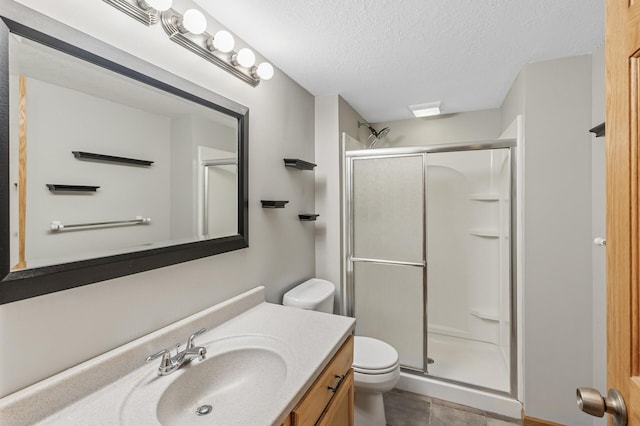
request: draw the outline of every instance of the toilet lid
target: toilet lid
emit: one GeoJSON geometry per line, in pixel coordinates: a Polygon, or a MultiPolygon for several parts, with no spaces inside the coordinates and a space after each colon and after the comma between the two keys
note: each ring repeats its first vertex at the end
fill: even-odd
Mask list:
{"type": "Polygon", "coordinates": [[[354,358],[353,365],[354,371],[369,374],[381,374],[390,372],[397,368],[399,359],[397,351],[390,345],[385,342],[369,337],[359,336],[355,336],[354,343],[354,358]]]}

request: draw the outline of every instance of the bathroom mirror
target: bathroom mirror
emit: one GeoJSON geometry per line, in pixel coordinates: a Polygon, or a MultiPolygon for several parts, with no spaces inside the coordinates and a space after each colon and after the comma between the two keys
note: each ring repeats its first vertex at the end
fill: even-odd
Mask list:
{"type": "Polygon", "coordinates": [[[2,266],[0,303],[6,303],[225,252],[248,247],[247,180],[248,109],[240,105],[22,7],[14,6],[2,11],[1,40],[0,162],[4,171],[0,180],[0,196],[5,207],[0,215],[2,266]],[[13,19],[13,8],[28,26],[13,19]]]}

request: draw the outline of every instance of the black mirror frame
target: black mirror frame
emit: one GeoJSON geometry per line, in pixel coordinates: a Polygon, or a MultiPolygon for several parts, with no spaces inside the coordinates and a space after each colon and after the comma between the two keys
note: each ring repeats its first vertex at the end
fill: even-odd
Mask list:
{"type": "Polygon", "coordinates": [[[91,37],[13,2],[8,2],[0,8],[0,304],[8,303],[180,263],[248,247],[248,149],[249,109],[243,106],[163,70],[91,37]],[[10,187],[9,176],[9,38],[11,33],[29,39],[183,98],[231,116],[238,119],[238,234],[233,236],[187,243],[37,268],[14,271],[10,269],[9,191],[10,187]],[[43,31],[37,30],[20,22],[28,22],[43,31]]]}

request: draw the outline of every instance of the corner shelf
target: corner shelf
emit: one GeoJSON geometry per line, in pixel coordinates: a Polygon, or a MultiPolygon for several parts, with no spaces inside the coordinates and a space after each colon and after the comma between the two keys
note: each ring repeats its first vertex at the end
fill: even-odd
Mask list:
{"type": "Polygon", "coordinates": [[[300,221],[316,221],[317,217],[319,217],[319,214],[299,214],[298,216],[300,221]]]}
{"type": "Polygon", "coordinates": [[[95,192],[100,186],[75,185],[60,184],[45,184],[51,192],[95,192]]]}
{"type": "Polygon", "coordinates": [[[261,200],[262,206],[262,208],[284,208],[285,206],[289,201],[285,201],[265,200],[261,200]]]}
{"type": "Polygon", "coordinates": [[[290,158],[284,158],[284,165],[287,167],[291,167],[296,168],[300,170],[312,170],[318,165],[303,160],[290,158]]]}
{"type": "Polygon", "coordinates": [[[154,162],[152,161],[136,159],[93,153],[86,152],[80,151],[72,151],[73,155],[80,160],[85,160],[106,162],[122,164],[130,165],[147,166],[151,166],[154,162]]]}
{"type": "Polygon", "coordinates": [[[500,236],[499,231],[498,229],[488,228],[474,228],[469,230],[469,233],[472,235],[485,238],[499,238],[500,236]]]}
{"type": "Polygon", "coordinates": [[[605,122],[602,123],[590,129],[589,132],[594,133],[596,137],[601,137],[605,136],[605,122]]]}
{"type": "Polygon", "coordinates": [[[500,197],[498,193],[475,193],[469,195],[469,199],[471,200],[478,201],[499,201],[500,197]]]}

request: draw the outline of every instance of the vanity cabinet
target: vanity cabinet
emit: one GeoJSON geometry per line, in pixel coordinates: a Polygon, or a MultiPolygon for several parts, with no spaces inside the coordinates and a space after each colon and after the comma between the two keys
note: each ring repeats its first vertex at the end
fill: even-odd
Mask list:
{"type": "Polygon", "coordinates": [[[353,336],[349,336],[340,349],[291,413],[288,424],[292,426],[324,425],[329,426],[353,426],[354,398],[354,386],[352,365],[353,361],[353,336]]]}

